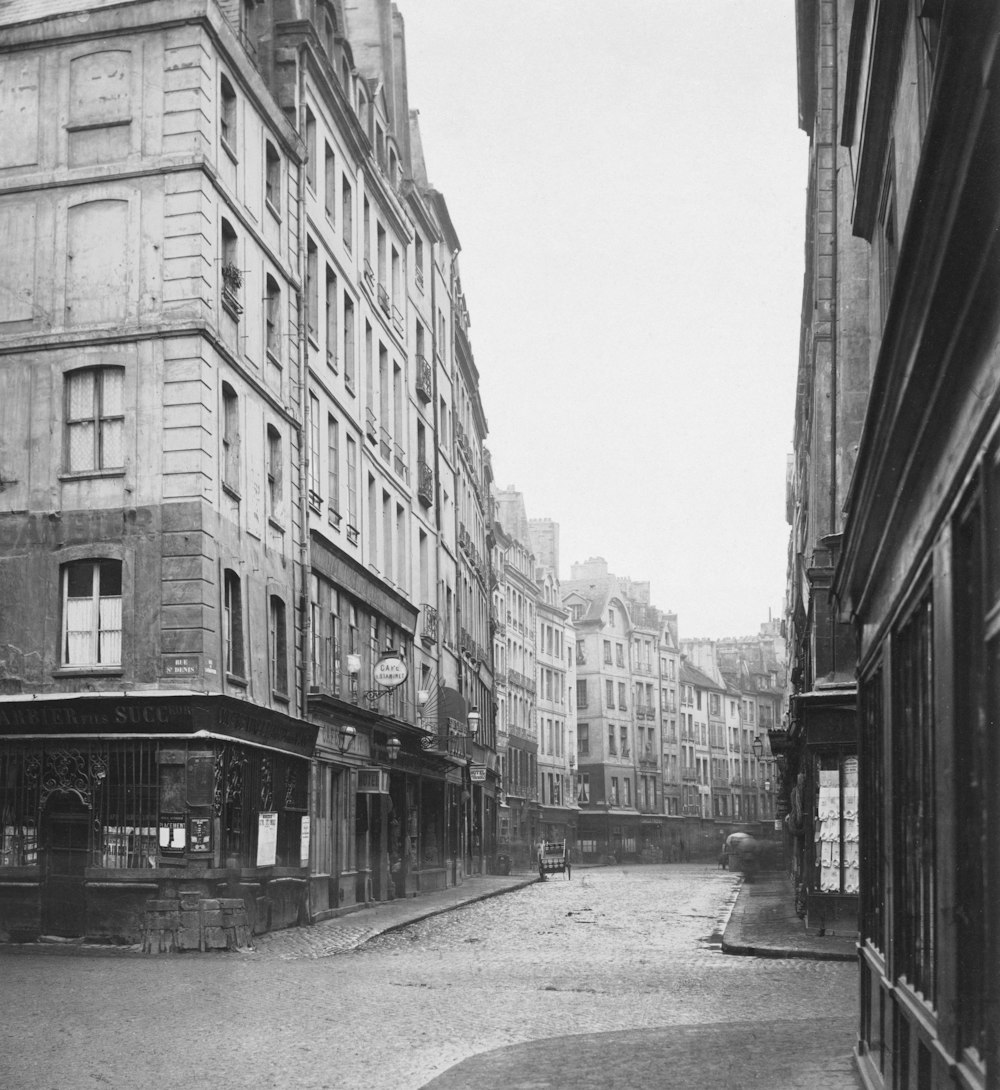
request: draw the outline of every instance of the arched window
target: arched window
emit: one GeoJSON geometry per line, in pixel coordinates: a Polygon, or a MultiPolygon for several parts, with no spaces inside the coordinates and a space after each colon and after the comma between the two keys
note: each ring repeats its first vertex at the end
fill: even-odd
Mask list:
{"type": "Polygon", "coordinates": [[[222,451],[222,482],[225,488],[238,495],[240,480],[240,446],[239,403],[236,391],[227,383],[222,384],[222,429],[221,433],[222,451]]]}

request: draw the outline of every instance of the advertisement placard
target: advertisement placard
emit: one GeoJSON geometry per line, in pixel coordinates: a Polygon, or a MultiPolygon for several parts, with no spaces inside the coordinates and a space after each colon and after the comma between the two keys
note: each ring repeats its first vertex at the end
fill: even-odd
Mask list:
{"type": "Polygon", "coordinates": [[[271,866],[275,864],[276,856],[277,821],[278,817],[276,812],[260,812],[258,822],[258,841],[256,866],[271,866]]]}

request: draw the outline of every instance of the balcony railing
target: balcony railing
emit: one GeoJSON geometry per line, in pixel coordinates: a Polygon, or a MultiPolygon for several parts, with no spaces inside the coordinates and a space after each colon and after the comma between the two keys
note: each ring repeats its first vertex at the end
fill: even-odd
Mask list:
{"type": "Polygon", "coordinates": [[[391,306],[388,293],[384,285],[379,284],[377,290],[377,297],[380,308],[388,315],[391,313],[391,306]]]}
{"type": "Polygon", "coordinates": [[[417,490],[418,500],[425,506],[429,507],[433,505],[434,489],[434,477],[432,467],[421,458],[417,463],[418,475],[417,490]]]}
{"type": "Polygon", "coordinates": [[[404,333],[405,328],[403,315],[397,307],[393,305],[391,309],[392,311],[392,318],[393,324],[398,333],[402,336],[404,333]]]}
{"type": "Polygon", "coordinates": [[[366,409],[366,434],[369,440],[375,444],[378,440],[378,429],[377,420],[374,411],[370,407],[366,409]]]}

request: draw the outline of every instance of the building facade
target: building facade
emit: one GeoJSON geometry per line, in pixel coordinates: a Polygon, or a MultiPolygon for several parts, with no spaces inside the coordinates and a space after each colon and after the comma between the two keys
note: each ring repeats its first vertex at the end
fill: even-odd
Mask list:
{"type": "Polygon", "coordinates": [[[858,651],[859,786],[845,785],[844,807],[860,811],[860,1070],[867,1087],[1000,1087],[1000,929],[994,894],[1000,874],[998,654],[1000,429],[997,285],[1000,281],[1000,112],[997,101],[1000,13],[993,3],[841,6],[842,34],[847,37],[838,118],[839,139],[856,172],[849,226],[869,257],[867,352],[872,387],[846,507],[842,547],[832,587],[844,619],[851,621],[858,651]]]}
{"type": "Polygon", "coordinates": [[[0,217],[11,260],[0,273],[0,339],[4,445],[0,510],[3,837],[0,865],[0,928],[12,934],[78,934],[131,941],[151,927],[177,935],[180,882],[189,900],[219,900],[257,931],[455,882],[484,867],[495,837],[497,776],[488,590],[489,458],[456,256],[460,247],[442,195],[428,185],[416,119],[407,106],[403,22],[391,4],[188,2],[89,7],[84,30],[73,0],[41,25],[28,2],[6,8],[0,34],[1,120],[16,136],[0,157],[0,217]],[[60,443],[40,445],[29,437],[52,432],[60,443]]]}

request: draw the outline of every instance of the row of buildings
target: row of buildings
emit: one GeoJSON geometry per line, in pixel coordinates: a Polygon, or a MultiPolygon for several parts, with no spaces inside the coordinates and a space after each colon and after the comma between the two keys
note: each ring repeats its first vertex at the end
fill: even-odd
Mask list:
{"type": "Polygon", "coordinates": [[[810,929],[858,932],[861,1002],[856,1064],[866,1087],[917,1090],[1000,1088],[1000,840],[1000,745],[1000,627],[1000,361],[997,334],[1000,317],[1000,8],[986,0],[871,3],[866,0],[797,0],[799,122],[810,138],[805,274],[793,451],[788,473],[789,582],[787,626],[792,687],[788,730],[770,735],[789,772],[780,803],[795,837],[800,909],[810,929]]]}
{"type": "Polygon", "coordinates": [[[229,942],[222,917],[257,932],[455,884],[546,837],[564,837],[590,857],[718,848],[719,831],[772,814],[758,739],[782,712],[775,649],[730,670],[685,663],[674,617],[651,608],[648,591],[590,563],[559,586],[557,526],[527,522],[515,497],[495,490],[459,261],[461,245],[444,198],[427,178],[416,112],[408,107],[403,18],[389,0],[161,0],[157,3],[63,0],[45,5],[11,0],[0,27],[0,509],[0,932],[15,937],[43,934],[200,946],[229,942]]]}

